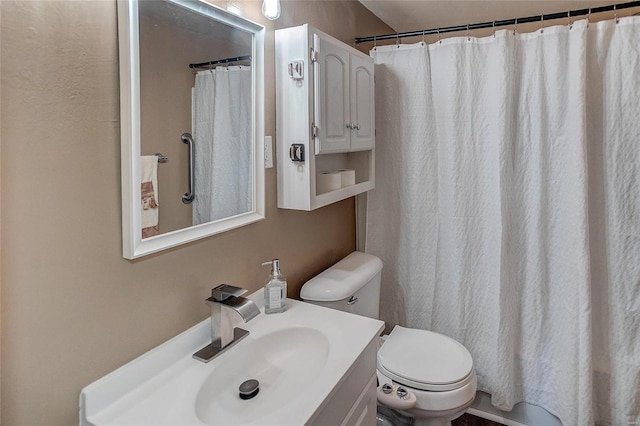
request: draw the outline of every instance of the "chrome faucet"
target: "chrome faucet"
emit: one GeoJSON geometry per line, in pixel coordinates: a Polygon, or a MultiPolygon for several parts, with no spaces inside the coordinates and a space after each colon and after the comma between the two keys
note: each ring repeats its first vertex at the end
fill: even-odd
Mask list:
{"type": "Polygon", "coordinates": [[[205,362],[209,362],[215,357],[223,352],[248,335],[249,331],[239,328],[233,326],[232,316],[234,311],[238,313],[245,323],[257,316],[261,312],[255,303],[251,300],[241,296],[248,290],[226,284],[222,284],[212,289],[212,296],[206,300],[211,306],[211,343],[194,354],[193,358],[205,362]]]}

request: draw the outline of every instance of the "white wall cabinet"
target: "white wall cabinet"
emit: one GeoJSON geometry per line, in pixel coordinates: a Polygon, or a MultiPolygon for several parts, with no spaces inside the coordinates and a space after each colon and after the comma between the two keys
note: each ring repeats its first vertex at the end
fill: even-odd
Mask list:
{"type": "Polygon", "coordinates": [[[276,123],[278,186],[278,207],[291,209],[312,210],[372,189],[375,185],[375,122],[374,67],[373,58],[306,24],[298,27],[277,30],[275,35],[276,57],[276,123]],[[355,170],[355,184],[330,189],[318,184],[318,174],[343,169],[355,170]]]}

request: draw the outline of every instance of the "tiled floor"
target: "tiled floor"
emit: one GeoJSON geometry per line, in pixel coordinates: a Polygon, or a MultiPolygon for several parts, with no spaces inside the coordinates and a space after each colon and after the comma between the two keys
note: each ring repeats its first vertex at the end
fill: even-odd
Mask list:
{"type": "MultiPolygon", "coordinates": [[[[393,412],[387,408],[382,406],[378,406],[378,416],[382,415],[386,419],[384,422],[378,421],[376,425],[387,426],[391,425],[396,426],[412,426],[412,418],[405,417],[396,412],[393,412]]],[[[452,421],[452,426],[503,426],[505,425],[468,414],[464,414],[464,415],[452,421]]]]}
{"type": "Polygon", "coordinates": [[[468,414],[464,414],[464,415],[452,421],[452,426],[501,426],[503,424],[488,420],[468,414]]]}

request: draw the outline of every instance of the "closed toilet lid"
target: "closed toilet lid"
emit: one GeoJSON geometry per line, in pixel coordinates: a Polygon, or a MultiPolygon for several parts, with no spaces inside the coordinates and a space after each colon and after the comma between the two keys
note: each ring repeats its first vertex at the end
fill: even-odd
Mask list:
{"type": "Polygon", "coordinates": [[[462,344],[446,336],[425,330],[413,329],[396,326],[378,352],[378,367],[382,373],[401,384],[423,390],[439,391],[452,390],[463,386],[471,380],[473,371],[473,361],[470,353],[462,344]]]}

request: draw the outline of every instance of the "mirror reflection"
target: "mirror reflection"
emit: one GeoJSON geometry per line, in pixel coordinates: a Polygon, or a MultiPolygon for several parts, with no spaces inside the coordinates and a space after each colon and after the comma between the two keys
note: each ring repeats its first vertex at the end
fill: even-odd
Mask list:
{"type": "Polygon", "coordinates": [[[118,2],[118,19],[120,79],[122,211],[123,257],[134,259],[256,222],[265,219],[264,160],[262,155],[264,132],[264,27],[204,1],[196,0],[124,0],[118,2]]]}
{"type": "Polygon", "coordinates": [[[140,142],[142,182],[142,239],[254,211],[254,191],[253,74],[251,61],[253,34],[218,21],[197,11],[172,2],[150,0],[139,2],[140,122],[140,142]]]}

